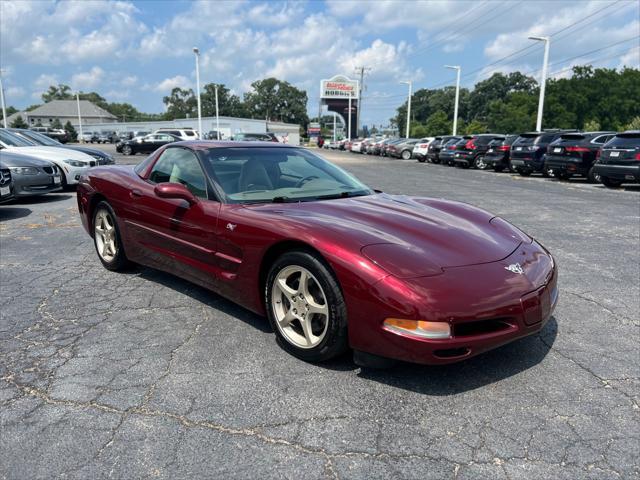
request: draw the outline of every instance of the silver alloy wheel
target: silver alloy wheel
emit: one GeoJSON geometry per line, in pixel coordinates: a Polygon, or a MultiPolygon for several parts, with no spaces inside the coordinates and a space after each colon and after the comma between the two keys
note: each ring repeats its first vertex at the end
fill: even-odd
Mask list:
{"type": "Polygon", "coordinates": [[[317,346],[325,337],[329,321],[329,309],[326,297],[319,283],[312,273],[303,267],[295,265],[289,265],[278,272],[272,286],[271,299],[271,306],[276,322],[278,330],[288,342],[298,348],[309,349],[317,346]]]}
{"type": "Polygon", "coordinates": [[[479,169],[484,170],[487,166],[485,162],[484,161],[484,156],[478,156],[475,161],[476,167],[479,169]]]}
{"type": "Polygon", "coordinates": [[[117,253],[116,233],[115,222],[110,212],[105,209],[100,209],[96,214],[95,218],[94,233],[98,253],[105,262],[112,262],[117,253]]]}
{"type": "Polygon", "coordinates": [[[127,145],[125,145],[122,150],[122,153],[125,155],[130,155],[132,154],[132,150],[131,146],[127,145]]]}

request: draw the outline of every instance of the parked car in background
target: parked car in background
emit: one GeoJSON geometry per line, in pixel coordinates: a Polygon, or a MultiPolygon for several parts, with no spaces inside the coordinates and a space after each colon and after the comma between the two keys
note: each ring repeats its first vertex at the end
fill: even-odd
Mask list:
{"type": "Polygon", "coordinates": [[[112,139],[115,134],[115,132],[109,131],[102,131],[98,133],[97,138],[97,143],[112,143],[112,139]]]}
{"type": "Polygon", "coordinates": [[[182,138],[166,133],[153,133],[143,137],[139,137],[123,142],[121,150],[124,155],[134,155],[137,153],[149,153],[153,152],[160,147],[177,141],[182,141],[182,138]]]}
{"type": "Polygon", "coordinates": [[[0,163],[10,170],[13,183],[13,192],[14,198],[39,195],[60,190],[62,189],[62,173],[58,167],[51,162],[15,152],[8,152],[4,150],[0,152],[0,163]]]}
{"type": "Polygon", "coordinates": [[[599,177],[601,183],[610,188],[616,188],[625,183],[640,183],[640,130],[632,130],[621,133],[618,133],[601,148],[598,158],[594,166],[594,175],[599,177]]]}
{"type": "Polygon", "coordinates": [[[63,173],[61,180],[63,188],[68,185],[77,184],[79,179],[82,174],[87,172],[89,168],[97,165],[97,160],[82,152],[70,149],[47,146],[36,145],[10,132],[6,129],[0,129],[0,146],[9,152],[13,152],[30,156],[55,163],[63,173]]]}
{"type": "Polygon", "coordinates": [[[0,159],[0,204],[13,200],[13,182],[10,170],[0,159]]]}
{"type": "Polygon", "coordinates": [[[185,141],[191,140],[195,140],[199,139],[199,133],[195,130],[191,128],[162,128],[158,129],[153,133],[159,134],[163,133],[173,135],[173,136],[185,141]]]}
{"type": "Polygon", "coordinates": [[[381,148],[379,154],[381,156],[389,156],[389,151],[393,145],[394,145],[404,140],[405,139],[393,138],[388,141],[388,142],[381,146],[381,148]]]}
{"type": "Polygon", "coordinates": [[[392,144],[392,145],[387,152],[387,155],[391,157],[400,158],[407,160],[411,159],[414,147],[421,140],[417,139],[413,139],[404,139],[399,142],[392,144]]]}
{"type": "Polygon", "coordinates": [[[441,148],[451,139],[455,137],[452,135],[447,135],[443,136],[439,136],[435,137],[433,141],[429,143],[427,151],[426,158],[429,162],[436,164],[440,163],[439,153],[440,153],[441,148]]]}
{"type": "Polygon", "coordinates": [[[493,168],[494,171],[501,172],[509,168],[510,152],[512,144],[518,137],[518,135],[508,135],[503,139],[493,139],[488,145],[487,151],[484,155],[484,162],[487,166],[487,168],[493,168]]]}
{"type": "Polygon", "coordinates": [[[230,138],[234,141],[258,141],[275,142],[279,142],[277,136],[273,133],[236,133],[230,138]]]}
{"type": "Polygon", "coordinates": [[[78,134],[78,141],[81,141],[87,143],[94,143],[96,137],[93,131],[87,131],[83,130],[82,134],[78,134]]]}
{"type": "Polygon", "coordinates": [[[434,137],[425,137],[420,140],[414,147],[412,154],[414,159],[415,158],[420,162],[425,162],[427,158],[428,148],[430,144],[434,139],[434,137]]]}
{"type": "Polygon", "coordinates": [[[592,170],[600,149],[605,143],[615,136],[615,132],[582,132],[580,133],[568,133],[562,135],[548,146],[545,158],[545,164],[547,171],[552,171],[554,176],[559,179],[567,180],[575,175],[587,177],[590,182],[595,182],[600,181],[592,170]]]}
{"type": "Polygon", "coordinates": [[[40,133],[56,140],[62,143],[67,143],[70,139],[68,133],[63,129],[56,129],[49,127],[31,127],[31,130],[40,133]]]}
{"type": "Polygon", "coordinates": [[[454,161],[457,166],[463,168],[473,167],[482,170],[488,168],[484,161],[484,156],[489,148],[489,143],[494,140],[504,140],[504,135],[498,134],[478,134],[476,135],[468,135],[463,137],[467,142],[459,142],[454,155],[454,161]]]}
{"type": "Polygon", "coordinates": [[[218,132],[218,131],[214,130],[210,131],[205,135],[206,139],[211,140],[224,140],[224,136],[222,132],[218,132]]]}
{"type": "Polygon", "coordinates": [[[441,164],[451,166],[455,165],[454,159],[454,155],[459,143],[462,142],[467,142],[462,137],[458,136],[452,136],[442,146],[439,153],[439,159],[441,164]]]}
{"type": "Polygon", "coordinates": [[[541,173],[546,177],[551,175],[552,173],[545,169],[545,155],[549,144],[558,138],[564,133],[576,132],[573,130],[549,130],[542,132],[529,132],[520,134],[518,138],[512,145],[510,153],[510,165],[512,170],[518,173],[522,176],[528,176],[536,172],[541,173]]]}
{"type": "Polygon", "coordinates": [[[362,150],[363,141],[364,143],[365,139],[361,139],[360,138],[353,140],[351,144],[351,152],[356,153],[362,153],[361,148],[362,150]]]}
{"type": "Polygon", "coordinates": [[[38,145],[55,147],[73,150],[88,154],[95,159],[98,165],[105,165],[114,164],[115,162],[112,156],[108,153],[98,149],[79,145],[64,145],[51,138],[36,132],[26,129],[21,129],[9,128],[8,131],[17,135],[26,140],[38,145]]]}

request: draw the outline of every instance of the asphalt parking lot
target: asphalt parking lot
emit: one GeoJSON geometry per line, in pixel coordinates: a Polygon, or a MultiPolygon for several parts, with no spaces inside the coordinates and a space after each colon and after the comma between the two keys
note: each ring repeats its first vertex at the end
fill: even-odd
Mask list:
{"type": "MultiPolygon", "coordinates": [[[[580,181],[563,182],[323,151],[328,157],[373,187],[392,193],[442,197],[473,203],[508,219],[538,239],[555,255],[560,267],[560,301],[553,317],[541,333],[454,366],[430,367],[402,364],[385,371],[361,370],[348,356],[323,365],[307,364],[283,352],[276,344],[268,322],[211,293],[168,274],[141,267],[126,274],[110,273],[99,264],[92,242],[80,225],[73,191],[0,206],[0,479],[53,478],[361,478],[614,479],[639,477],[640,427],[640,188],[612,191],[580,181]]],[[[118,157],[118,163],[135,163],[145,157],[118,157]]]]}

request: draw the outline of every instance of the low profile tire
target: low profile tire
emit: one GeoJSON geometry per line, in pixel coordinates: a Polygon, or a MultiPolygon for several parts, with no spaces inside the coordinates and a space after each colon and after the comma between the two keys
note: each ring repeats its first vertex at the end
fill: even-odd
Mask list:
{"type": "Polygon", "coordinates": [[[589,183],[600,183],[601,181],[601,176],[594,171],[594,167],[591,167],[588,173],[588,174],[587,178],[589,183]]]}
{"type": "Polygon", "coordinates": [[[105,268],[112,271],[121,271],[126,269],[129,265],[123,246],[114,211],[107,202],[103,201],[96,206],[94,211],[93,220],[94,243],[99,259],[105,268]]]}
{"type": "Polygon", "coordinates": [[[611,179],[607,177],[601,176],[600,181],[605,187],[610,188],[618,188],[622,185],[621,181],[611,179]]]}
{"type": "Polygon", "coordinates": [[[407,150],[405,150],[401,152],[401,157],[403,160],[407,160],[411,159],[411,155],[412,155],[411,151],[407,150]]]}
{"type": "Polygon", "coordinates": [[[132,147],[128,145],[124,145],[122,148],[122,153],[125,155],[132,155],[133,153],[132,147]]]}
{"type": "Polygon", "coordinates": [[[477,169],[482,170],[486,170],[490,167],[484,162],[484,156],[480,155],[474,159],[474,167],[477,169]]]}
{"type": "Polygon", "coordinates": [[[347,333],[347,313],[343,295],[335,278],[328,268],[316,255],[303,251],[293,251],[278,258],[271,267],[268,274],[265,290],[265,303],[267,314],[278,343],[284,350],[301,359],[312,362],[326,361],[343,353],[348,348],[347,333]]]}
{"type": "Polygon", "coordinates": [[[63,191],[68,189],[68,184],[66,176],[66,174],[63,169],[59,167],[61,180],[61,184],[60,184],[63,191]]]}

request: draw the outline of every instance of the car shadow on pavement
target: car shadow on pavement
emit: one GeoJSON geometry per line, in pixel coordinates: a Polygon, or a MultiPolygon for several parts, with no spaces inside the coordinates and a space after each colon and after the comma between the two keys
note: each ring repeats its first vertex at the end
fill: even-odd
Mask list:
{"type": "Polygon", "coordinates": [[[50,194],[34,196],[24,197],[19,197],[13,200],[12,205],[28,205],[43,204],[67,200],[73,197],[72,195],[60,193],[50,193],[50,194]]]}
{"type": "Polygon", "coordinates": [[[447,396],[477,389],[520,373],[540,363],[551,349],[557,335],[557,323],[553,315],[540,333],[519,340],[459,363],[440,366],[430,366],[416,365],[402,362],[387,370],[362,369],[359,373],[359,377],[422,394],[436,396],[447,396]]]}
{"type": "Polygon", "coordinates": [[[188,296],[201,303],[228,315],[232,316],[261,331],[268,333],[272,331],[269,321],[264,317],[258,315],[228,300],[213,292],[181,278],[159,270],[138,265],[132,273],[139,273],[140,277],[155,283],[158,283],[177,292],[188,296]]]}
{"type": "Polygon", "coordinates": [[[32,209],[17,207],[2,205],[4,206],[0,206],[0,221],[4,221],[17,219],[26,217],[32,213],[32,209]]]}

